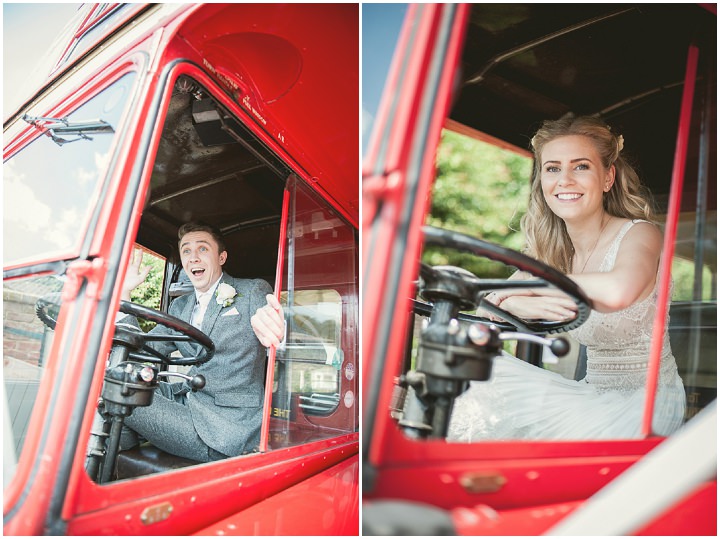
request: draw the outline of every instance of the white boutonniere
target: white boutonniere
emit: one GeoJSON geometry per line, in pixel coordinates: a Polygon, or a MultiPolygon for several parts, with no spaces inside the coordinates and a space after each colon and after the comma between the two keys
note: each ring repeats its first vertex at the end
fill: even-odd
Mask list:
{"type": "Polygon", "coordinates": [[[215,295],[216,295],[216,302],[224,307],[228,307],[234,302],[234,298],[238,295],[237,291],[231,286],[225,283],[220,283],[217,288],[215,295]]]}

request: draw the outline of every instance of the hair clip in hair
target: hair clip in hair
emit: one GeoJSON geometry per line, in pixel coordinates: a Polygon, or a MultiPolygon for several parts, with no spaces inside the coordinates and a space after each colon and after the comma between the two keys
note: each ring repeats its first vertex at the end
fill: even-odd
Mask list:
{"type": "Polygon", "coordinates": [[[623,150],[624,146],[624,139],[622,135],[618,135],[616,138],[618,150],[618,154],[623,150]]]}

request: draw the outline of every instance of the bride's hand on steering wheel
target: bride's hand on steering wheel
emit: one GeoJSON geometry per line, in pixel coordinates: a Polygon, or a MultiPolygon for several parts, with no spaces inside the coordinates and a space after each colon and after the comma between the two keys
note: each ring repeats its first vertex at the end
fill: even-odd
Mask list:
{"type": "MultiPolygon", "coordinates": [[[[497,292],[491,292],[484,297],[487,302],[499,307],[502,302],[509,296],[503,295],[497,292]]],[[[477,316],[481,316],[489,319],[494,322],[500,322],[504,320],[504,319],[487,310],[481,306],[477,308],[475,313],[477,316]]]]}
{"type": "Polygon", "coordinates": [[[575,317],[577,313],[577,306],[568,296],[563,297],[539,295],[512,295],[502,301],[500,307],[506,310],[517,317],[528,320],[536,319],[560,322],[575,317]]]}

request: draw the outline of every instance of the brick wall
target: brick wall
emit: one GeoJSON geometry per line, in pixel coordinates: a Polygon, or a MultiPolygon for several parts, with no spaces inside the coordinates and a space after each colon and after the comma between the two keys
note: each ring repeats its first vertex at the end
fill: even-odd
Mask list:
{"type": "Polygon", "coordinates": [[[8,367],[14,358],[34,366],[39,366],[44,343],[45,327],[35,314],[35,304],[39,296],[6,288],[3,292],[3,359],[4,367],[8,367]]]}

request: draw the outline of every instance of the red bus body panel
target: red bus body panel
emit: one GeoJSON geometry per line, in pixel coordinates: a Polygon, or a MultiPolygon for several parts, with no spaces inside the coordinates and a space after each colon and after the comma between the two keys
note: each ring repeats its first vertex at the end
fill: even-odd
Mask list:
{"type": "MultiPolygon", "coordinates": [[[[76,65],[92,65],[91,58],[56,68],[40,95],[27,101],[31,107],[53,97],[52,80],[73,80],[76,90],[44,115],[60,115],[88,97],[111,74],[134,68],[141,72],[129,135],[116,142],[123,159],[109,179],[109,194],[103,201],[89,253],[97,262],[78,269],[78,289],[83,280],[89,289],[102,290],[122,204],[133,172],[134,162],[145,162],[141,189],[147,189],[154,155],[142,155],[142,126],[162,124],[164,111],[171,90],[164,87],[169,70],[191,70],[200,80],[223,91],[217,97],[250,128],[256,137],[299,170],[303,180],[352,225],[358,227],[358,7],[354,5],[161,5],[164,15],[147,24],[147,10],[140,16],[149,31],[127,39],[114,37],[112,58],[106,57],[86,80],[74,76],[76,65]],[[260,53],[243,57],[237,51],[244,46],[260,53]],[[333,85],[326,84],[328,70],[338,77],[333,85]],[[329,52],[332,65],[325,63],[329,52]]],[[[47,533],[46,518],[50,507],[60,505],[66,533],[84,535],[174,535],[201,532],[228,518],[239,529],[248,530],[262,519],[279,519],[288,513],[293,519],[274,523],[284,534],[304,529],[314,534],[351,535],[358,534],[358,432],[239,459],[218,462],[104,486],[93,483],[84,471],[84,448],[94,412],[89,408],[83,419],[70,417],[76,400],[84,359],[90,351],[86,331],[96,317],[96,301],[85,301],[79,305],[69,296],[65,298],[50,358],[22,455],[35,455],[35,459],[22,458],[4,498],[4,534],[9,535],[33,535],[47,533]],[[315,525],[303,518],[308,508],[295,510],[287,505],[303,498],[305,488],[317,494],[315,512],[343,509],[344,513],[315,525]],[[82,421],[81,436],[75,443],[68,438],[70,421],[82,421]],[[59,469],[60,455],[73,450],[73,469],[59,469]],[[147,518],[159,506],[172,508],[165,519],[147,518]],[[249,521],[245,521],[244,510],[255,507],[249,521]],[[52,499],[53,491],[64,492],[64,499],[52,499]]],[[[10,157],[38,135],[29,125],[5,144],[4,158],[10,157]]],[[[129,254],[142,210],[142,197],[136,197],[133,222],[124,251],[129,254]]],[[[90,393],[99,395],[105,361],[96,362],[90,393]]],[[[107,355],[112,339],[112,320],[108,320],[99,353],[107,355]]],[[[78,252],[69,252],[37,263],[75,257],[78,252]]]]}
{"type": "MultiPolygon", "coordinates": [[[[443,441],[412,439],[403,433],[389,413],[404,358],[411,309],[408,298],[413,297],[422,242],[420,230],[427,213],[428,193],[435,174],[433,161],[445,118],[453,98],[452,83],[468,16],[468,6],[410,5],[397,44],[363,164],[363,444],[364,488],[363,499],[368,507],[380,501],[405,501],[446,510],[459,535],[542,535],[664,441],[647,430],[644,439],[595,441],[484,441],[480,444],[449,444],[443,441]],[[434,54],[442,55],[441,68],[428,77],[434,54]],[[443,21],[451,20],[446,35],[440,36],[443,21]],[[475,484],[486,485],[477,492],[468,486],[475,484]],[[425,124],[419,124],[425,106],[425,124]]],[[[716,481],[710,481],[636,532],[641,535],[664,534],[712,535],[716,534],[716,481]]],[[[666,313],[659,308],[654,342],[661,345],[666,313]]],[[[667,288],[672,251],[664,260],[659,283],[667,288]]],[[[679,153],[687,144],[687,124],[683,121],[677,143],[679,153]]],[[[661,348],[657,348],[651,367],[656,383],[661,348]]],[[[691,104],[694,76],[691,50],[688,91],[691,104]]],[[[674,231],[668,224],[665,245],[673,245],[674,231]]],[[[648,400],[654,399],[655,385],[648,387],[648,400]]],[[[681,177],[685,164],[681,159],[676,175],[681,177]]]]}

